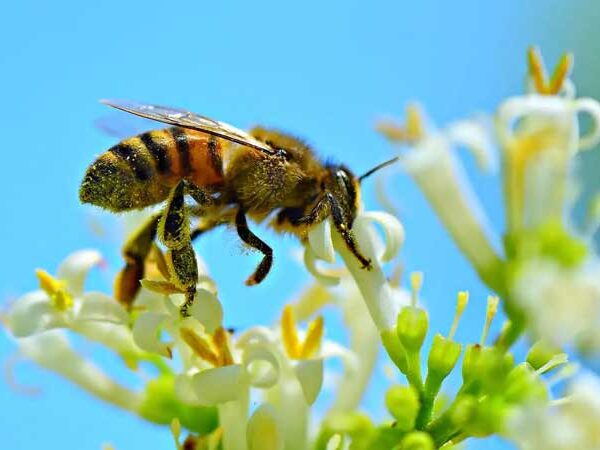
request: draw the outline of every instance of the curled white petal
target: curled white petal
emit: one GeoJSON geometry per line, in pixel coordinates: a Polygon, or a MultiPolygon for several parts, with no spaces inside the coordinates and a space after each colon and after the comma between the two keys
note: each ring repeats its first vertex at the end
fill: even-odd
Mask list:
{"type": "Polygon", "coordinates": [[[39,333],[52,328],[65,327],[66,323],[62,314],[57,312],[50,302],[46,293],[42,291],[33,291],[20,298],[12,307],[7,318],[8,327],[15,337],[24,337],[39,333]]]}
{"type": "Polygon", "coordinates": [[[464,120],[452,124],[446,129],[446,133],[450,141],[456,145],[463,146],[472,152],[480,169],[488,171],[495,169],[496,163],[492,149],[492,144],[489,138],[490,133],[486,128],[483,123],[473,120],[464,120]]]}
{"type": "Polygon", "coordinates": [[[348,371],[352,371],[357,367],[360,362],[358,361],[354,352],[336,342],[327,340],[323,342],[321,350],[318,356],[322,359],[340,358],[348,371]]]}
{"type": "Polygon", "coordinates": [[[207,290],[203,289],[199,289],[196,293],[193,305],[190,310],[191,316],[198,320],[205,328],[208,333],[212,335],[217,328],[221,326],[223,318],[223,310],[221,304],[216,296],[207,290]]]}
{"type": "Polygon", "coordinates": [[[295,374],[301,386],[305,398],[308,405],[311,405],[316,399],[321,389],[323,382],[323,359],[310,359],[308,360],[300,360],[295,364],[294,369],[295,374]]]}
{"type": "Polygon", "coordinates": [[[171,357],[171,352],[168,344],[161,341],[159,337],[162,326],[169,320],[169,316],[166,314],[147,312],[141,315],[135,323],[133,329],[133,339],[138,346],[144,350],[162,355],[166,357],[171,357]]]}
{"type": "Polygon", "coordinates": [[[270,328],[263,326],[255,326],[245,331],[240,334],[236,341],[236,347],[243,348],[249,345],[259,345],[266,344],[270,345],[276,342],[278,338],[274,332],[270,328]]]}
{"type": "Polygon", "coordinates": [[[77,320],[86,321],[99,321],[117,324],[125,324],[129,321],[129,316],[126,310],[113,298],[105,294],[98,292],[91,292],[84,295],[78,306],[78,310],[76,314],[77,320]]]}
{"type": "Polygon", "coordinates": [[[192,376],[191,380],[191,384],[199,404],[207,406],[212,406],[235,400],[240,398],[248,388],[247,380],[242,366],[238,364],[203,370],[192,376]]]}
{"type": "Polygon", "coordinates": [[[325,220],[311,228],[308,234],[308,241],[314,253],[318,258],[330,263],[335,263],[335,253],[331,238],[331,225],[329,220],[325,220]]]}
{"type": "Polygon", "coordinates": [[[254,412],[250,418],[247,425],[247,438],[248,450],[283,450],[283,438],[279,423],[277,411],[272,405],[265,403],[258,407],[254,412]]]}
{"type": "Polygon", "coordinates": [[[595,99],[587,98],[582,98],[575,101],[575,106],[577,114],[586,114],[590,116],[591,120],[591,127],[587,134],[579,138],[579,148],[583,150],[592,148],[596,146],[600,140],[600,104],[595,99]]]}
{"type": "Polygon", "coordinates": [[[312,247],[306,245],[304,253],[304,263],[308,271],[322,284],[328,286],[333,286],[339,284],[340,277],[326,273],[320,271],[316,264],[316,256],[313,251],[312,247]]]}
{"type": "Polygon", "coordinates": [[[62,262],[57,271],[57,279],[64,280],[67,284],[67,288],[72,295],[77,297],[83,293],[84,282],[90,269],[99,264],[102,260],[101,254],[95,250],[81,250],[71,254],[62,262]]]}
{"type": "Polygon", "coordinates": [[[189,405],[200,406],[201,404],[196,395],[192,381],[193,374],[182,373],[176,376],[174,388],[176,397],[181,401],[189,405]]]}
{"type": "Polygon", "coordinates": [[[268,347],[259,345],[252,345],[245,349],[243,357],[243,365],[251,384],[255,387],[266,389],[271,387],[276,384],[279,378],[280,368],[278,360],[275,354],[268,347]]]}
{"type": "Polygon", "coordinates": [[[375,223],[381,226],[385,236],[385,247],[383,253],[380,257],[382,262],[387,262],[393,259],[398,253],[404,241],[404,229],[399,220],[390,214],[378,211],[372,211],[359,214],[355,221],[355,226],[360,226],[367,222],[375,223]]]}

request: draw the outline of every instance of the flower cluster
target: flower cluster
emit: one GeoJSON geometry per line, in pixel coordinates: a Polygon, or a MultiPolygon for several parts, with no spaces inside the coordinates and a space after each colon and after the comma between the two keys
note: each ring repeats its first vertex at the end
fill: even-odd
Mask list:
{"type": "Polygon", "coordinates": [[[235,330],[227,329],[217,287],[206,271],[200,275],[193,304],[184,317],[179,311],[185,296],[173,287],[163,251],[154,244],[145,264],[146,277],[132,305],[123,306],[110,295],[83,289],[88,272],[104,262],[96,251],[86,250],[70,254],[53,275],[43,269],[35,271],[40,288],[18,299],[3,318],[22,355],[68,379],[97,397],[155,423],[169,426],[177,449],[270,450],[427,450],[456,448],[468,439],[499,435],[525,449],[600,449],[600,382],[591,373],[577,374],[577,365],[569,362],[567,351],[584,362],[600,354],[600,265],[590,240],[599,222],[593,213],[586,229],[575,229],[570,211],[580,189],[572,167],[579,151],[593,147],[600,139],[600,105],[593,99],[577,98],[569,76],[573,59],[566,54],[549,78],[537,49],[529,50],[528,93],[505,100],[491,117],[459,121],[440,131],[427,122],[421,106],[409,105],[405,125],[383,122],[378,130],[400,150],[399,165],[414,179],[454,241],[490,291],[480,341],[463,345],[454,337],[470,293],[458,292],[456,314],[447,334],[429,328],[429,314],[420,301],[423,273],[410,273],[410,289],[402,288],[390,267],[404,243],[404,227],[389,213],[359,210],[351,229],[361,250],[372,262],[371,270],[365,270],[328,219],[310,229],[304,243],[304,264],[316,281],[284,307],[276,323],[235,330]],[[500,239],[495,236],[500,227],[492,227],[453,149],[460,147],[470,150],[482,169],[493,169],[499,159],[504,196],[505,228],[500,239]],[[380,348],[406,383],[391,385],[382,400],[390,417],[379,424],[360,410],[361,400],[374,373],[380,348]],[[123,386],[75,347],[81,338],[91,340],[114,352],[137,377],[137,386],[123,386]],[[330,304],[340,311],[349,336],[346,346],[330,340],[321,310],[330,304]],[[313,406],[330,376],[330,358],[340,359],[343,372],[337,375],[333,399],[328,409],[313,406]],[[489,337],[490,324],[501,306],[507,318],[498,337],[489,337]],[[453,396],[442,394],[443,382],[453,373],[463,381],[453,396]],[[521,361],[510,348],[523,335],[532,343],[521,361]],[[591,117],[589,131],[580,133],[580,114],[591,117]],[[556,399],[557,387],[567,379],[569,386],[562,397],[556,399]],[[141,372],[150,366],[152,375],[141,372]]]}

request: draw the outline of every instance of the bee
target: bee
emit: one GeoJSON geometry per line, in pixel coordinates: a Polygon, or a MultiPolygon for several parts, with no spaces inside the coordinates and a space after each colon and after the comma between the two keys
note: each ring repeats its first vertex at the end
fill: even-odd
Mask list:
{"type": "Polygon", "coordinates": [[[132,303],[144,274],[145,263],[156,237],[167,248],[165,259],[171,283],[187,295],[180,313],[185,317],[195,297],[198,272],[192,241],[203,233],[223,224],[233,224],[243,242],[264,255],[255,270],[246,281],[246,285],[256,285],[264,280],[273,265],[273,250],[249,229],[247,217],[258,223],[272,216],[270,224],[275,231],[291,233],[304,240],[310,228],[330,217],[347,246],[365,270],[371,270],[371,261],[361,251],[351,230],[359,206],[361,180],[397,159],[388,160],[357,178],[346,165],[321,162],[305,142],[291,135],[263,127],[255,127],[247,133],[232,126],[194,113],[169,107],[114,100],[103,100],[102,103],[129,113],[171,125],[170,128],[151,131],[123,140],[98,157],[86,171],[79,192],[80,202],[92,204],[116,213],[165,203],[162,211],[151,218],[125,243],[123,250],[125,266],[120,272],[115,285],[115,297],[127,306],[132,303]],[[195,229],[190,228],[190,218],[199,219],[195,229]],[[192,207],[186,203],[186,196],[194,200],[192,207]]]}

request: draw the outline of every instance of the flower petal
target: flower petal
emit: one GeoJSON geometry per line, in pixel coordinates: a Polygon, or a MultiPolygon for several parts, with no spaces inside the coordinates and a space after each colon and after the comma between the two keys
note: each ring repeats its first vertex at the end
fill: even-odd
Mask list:
{"type": "Polygon", "coordinates": [[[306,244],[304,254],[304,263],[307,269],[321,284],[329,286],[333,286],[339,284],[340,277],[333,275],[320,271],[316,264],[316,256],[311,246],[307,245],[306,244]]]}
{"type": "Polygon", "coordinates": [[[281,432],[276,409],[268,403],[264,403],[256,409],[250,418],[247,425],[247,436],[248,450],[283,450],[283,437],[281,432]]]}
{"type": "Polygon", "coordinates": [[[465,120],[453,123],[446,129],[446,133],[449,139],[454,145],[463,146],[472,152],[480,169],[486,171],[495,169],[497,164],[493,156],[492,147],[492,143],[489,138],[490,134],[483,123],[473,120],[465,120]]]}
{"type": "Polygon", "coordinates": [[[76,316],[76,320],[87,321],[98,321],[116,324],[124,324],[128,322],[129,317],[127,311],[113,298],[105,294],[98,292],[91,292],[84,295],[78,309],[76,316]]]}
{"type": "Polygon", "coordinates": [[[19,338],[28,336],[39,333],[46,330],[66,326],[64,315],[56,311],[52,306],[46,293],[42,291],[33,291],[20,298],[12,307],[8,314],[7,320],[8,326],[14,336],[19,338]]]}
{"type": "Polygon", "coordinates": [[[261,345],[251,345],[246,348],[243,355],[243,365],[246,372],[248,374],[250,383],[254,386],[260,388],[269,388],[276,384],[279,378],[280,369],[277,357],[267,346],[261,345]]]}
{"type": "Polygon", "coordinates": [[[195,393],[199,403],[206,406],[211,406],[235,400],[241,397],[248,386],[244,371],[240,364],[232,365],[203,370],[192,376],[191,381],[191,385],[195,393]]]}
{"type": "Polygon", "coordinates": [[[75,252],[70,255],[62,262],[57,271],[57,279],[64,280],[67,284],[67,288],[71,294],[75,297],[79,296],[83,293],[83,289],[86,276],[90,269],[102,261],[101,255],[98,251],[89,249],[75,252]]]}
{"type": "Polygon", "coordinates": [[[375,222],[381,226],[385,236],[385,248],[383,253],[380,258],[382,262],[387,262],[393,259],[398,253],[404,241],[404,229],[400,221],[390,214],[378,211],[372,211],[359,214],[355,222],[355,226],[360,226],[369,222],[375,222]]]}
{"type": "Polygon", "coordinates": [[[169,358],[171,357],[171,351],[169,345],[159,340],[161,328],[170,317],[166,314],[147,312],[140,315],[140,316],[133,326],[133,337],[136,344],[144,350],[162,355],[169,358]]]}
{"type": "Polygon", "coordinates": [[[322,359],[311,359],[309,360],[299,360],[295,366],[294,371],[303,391],[304,396],[308,405],[311,405],[316,399],[321,389],[323,382],[323,363],[322,359]]]}
{"type": "Polygon", "coordinates": [[[221,326],[223,318],[223,311],[222,306],[217,297],[212,293],[204,289],[199,289],[196,293],[193,304],[190,310],[191,316],[200,322],[204,326],[207,333],[212,334],[217,328],[221,326]]]}
{"type": "Polygon", "coordinates": [[[314,253],[318,258],[330,263],[335,263],[335,253],[331,238],[331,226],[329,220],[323,220],[323,221],[311,228],[308,234],[308,241],[314,253]]]}

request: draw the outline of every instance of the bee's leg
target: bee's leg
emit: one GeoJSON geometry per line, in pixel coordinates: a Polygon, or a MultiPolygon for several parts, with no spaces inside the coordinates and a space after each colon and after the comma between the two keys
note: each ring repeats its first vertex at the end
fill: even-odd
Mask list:
{"type": "Polygon", "coordinates": [[[254,285],[259,283],[264,280],[272,265],[273,261],[273,251],[269,246],[249,230],[245,215],[245,211],[241,208],[239,208],[235,218],[236,227],[239,237],[249,246],[258,250],[264,255],[263,258],[252,275],[246,280],[246,285],[254,285]]]}
{"type": "Polygon", "coordinates": [[[198,279],[198,271],[195,253],[191,244],[188,213],[185,203],[185,182],[183,181],[172,189],[165,208],[158,224],[158,237],[168,249],[166,259],[170,274],[172,283],[186,293],[186,299],[180,310],[182,316],[187,316],[189,308],[193,302],[196,291],[196,286],[198,279]]]}
{"type": "Polygon", "coordinates": [[[125,266],[118,274],[115,280],[114,288],[115,298],[122,304],[126,306],[130,306],[134,299],[140,288],[140,280],[144,277],[145,261],[156,235],[158,222],[161,215],[158,214],[151,217],[128,239],[123,248],[122,252],[125,262],[125,266]]]}
{"type": "Polygon", "coordinates": [[[343,210],[339,203],[331,193],[327,193],[326,197],[327,197],[330,207],[332,219],[336,228],[341,235],[347,247],[356,257],[361,263],[363,268],[368,270],[372,269],[371,260],[363,255],[360,251],[354,236],[351,230],[351,224],[345,219],[345,215],[343,210]]]}

